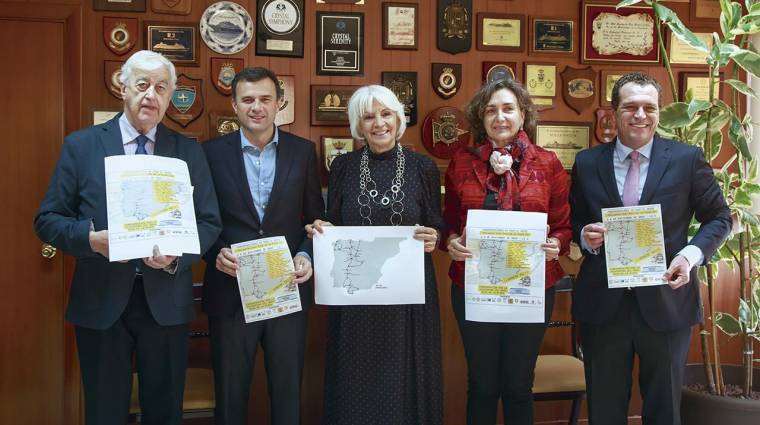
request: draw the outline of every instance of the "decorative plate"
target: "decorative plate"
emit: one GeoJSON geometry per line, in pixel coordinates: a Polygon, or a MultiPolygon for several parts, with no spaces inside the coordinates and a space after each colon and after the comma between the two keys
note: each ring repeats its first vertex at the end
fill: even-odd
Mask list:
{"type": "Polygon", "coordinates": [[[244,49],[249,43],[253,37],[253,20],[245,8],[236,3],[228,1],[221,1],[213,4],[204,11],[200,21],[200,31],[202,39],[211,50],[221,54],[234,54],[244,49]]]}

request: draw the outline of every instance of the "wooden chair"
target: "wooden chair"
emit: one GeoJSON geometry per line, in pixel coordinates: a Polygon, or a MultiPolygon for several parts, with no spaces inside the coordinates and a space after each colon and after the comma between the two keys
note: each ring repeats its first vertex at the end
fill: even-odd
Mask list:
{"type": "MultiPolygon", "coordinates": [[[[208,360],[198,367],[194,367],[191,354],[191,361],[186,373],[186,378],[183,403],[183,418],[213,417],[215,405],[215,399],[213,371],[208,360]]],[[[132,390],[129,417],[129,422],[141,422],[141,415],[139,403],[138,378],[136,371],[133,375],[132,390]]],[[[207,325],[197,326],[205,321],[203,315],[199,313],[199,317],[191,326],[192,330],[189,336],[191,340],[191,352],[193,348],[193,341],[208,341],[207,325]],[[203,330],[196,330],[202,326],[203,330]]],[[[202,283],[195,283],[194,288],[194,300],[198,310],[200,310],[202,283]]]]}
{"type": "MultiPolygon", "coordinates": [[[[537,361],[533,388],[534,400],[538,401],[555,400],[572,400],[570,416],[568,421],[568,425],[577,425],[582,400],[586,398],[586,387],[582,355],[575,323],[571,321],[552,321],[548,324],[548,328],[563,327],[571,327],[571,343],[572,355],[560,354],[553,354],[539,355],[537,361]]],[[[555,288],[556,293],[571,293],[574,280],[571,276],[566,276],[558,282],[555,288]]]]}

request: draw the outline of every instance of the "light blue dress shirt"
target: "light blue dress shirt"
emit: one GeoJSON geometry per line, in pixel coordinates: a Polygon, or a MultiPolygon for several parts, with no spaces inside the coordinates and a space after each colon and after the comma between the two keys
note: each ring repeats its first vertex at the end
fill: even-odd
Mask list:
{"type": "Polygon", "coordinates": [[[272,140],[262,150],[253,145],[246,137],[242,130],[240,130],[241,144],[247,181],[254,205],[262,223],[272,190],[276,168],[277,146],[279,142],[279,130],[275,127],[272,140]]]}

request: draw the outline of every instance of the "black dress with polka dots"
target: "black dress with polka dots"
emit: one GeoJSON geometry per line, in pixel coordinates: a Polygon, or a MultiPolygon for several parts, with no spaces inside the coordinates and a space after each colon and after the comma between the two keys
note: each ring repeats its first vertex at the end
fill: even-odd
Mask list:
{"type": "MultiPolygon", "coordinates": [[[[334,306],[329,308],[323,425],[420,425],[442,424],[442,387],[439,304],[434,270],[430,254],[425,254],[425,304],[411,305],[334,306]]],[[[443,230],[443,222],[440,212],[440,186],[438,170],[431,159],[403,148],[405,159],[403,190],[404,194],[401,226],[412,226],[417,224],[443,230]]],[[[358,200],[362,149],[336,157],[331,166],[328,196],[328,219],[335,225],[362,226],[358,200]]],[[[369,152],[369,170],[380,194],[389,189],[396,172],[398,150],[394,149],[378,155],[369,152]]],[[[372,225],[391,225],[391,207],[381,208],[372,203],[371,215],[372,225]]]]}

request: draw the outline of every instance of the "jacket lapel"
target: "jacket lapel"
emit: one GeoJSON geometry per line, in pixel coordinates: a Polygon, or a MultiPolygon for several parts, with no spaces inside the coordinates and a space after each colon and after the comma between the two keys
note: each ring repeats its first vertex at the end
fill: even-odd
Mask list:
{"type": "Polygon", "coordinates": [[[522,195],[522,191],[529,181],[530,179],[531,173],[533,173],[536,168],[534,164],[536,157],[534,145],[532,143],[528,143],[525,150],[523,154],[522,161],[519,172],[520,176],[518,186],[522,195]]]}
{"type": "Polygon", "coordinates": [[[600,179],[605,190],[607,192],[611,207],[617,207],[622,206],[622,200],[618,191],[615,176],[613,161],[613,157],[615,150],[615,141],[610,143],[606,144],[597,162],[597,166],[600,179]]]}
{"type": "Polygon", "coordinates": [[[157,128],[154,155],[168,157],[176,157],[176,140],[173,134],[170,133],[166,127],[161,124],[159,124],[157,128]]]}
{"type": "Polygon", "coordinates": [[[664,173],[668,166],[671,154],[669,148],[665,142],[655,135],[646,179],[639,204],[644,205],[648,204],[655,192],[664,173]]]}
{"type": "Polygon", "coordinates": [[[241,144],[240,131],[235,131],[233,137],[229,138],[227,142],[227,148],[228,163],[230,167],[235,186],[240,190],[240,194],[252,215],[256,223],[260,225],[261,221],[255,208],[247,178],[245,171],[244,160],[244,155],[241,148],[241,144]]]}
{"type": "MultiPolygon", "coordinates": [[[[486,184],[488,169],[488,165],[484,161],[480,160],[470,161],[473,171],[479,182],[482,188],[486,188],[486,184]]],[[[481,154],[482,146],[475,148],[475,152],[471,153],[479,159],[481,154]]]]}
{"type": "Polygon", "coordinates": [[[100,135],[100,140],[105,152],[105,157],[125,154],[119,123],[119,119],[122,113],[119,114],[104,124],[102,128],[102,132],[100,135]]]}
{"type": "Polygon", "coordinates": [[[292,145],[288,142],[284,132],[280,131],[277,149],[275,175],[269,201],[265,209],[265,219],[271,216],[270,211],[273,211],[274,207],[286,185],[293,163],[296,162],[295,153],[292,149],[292,145]]]}

